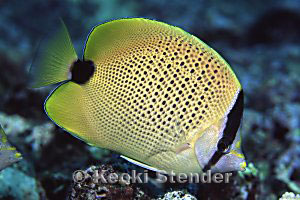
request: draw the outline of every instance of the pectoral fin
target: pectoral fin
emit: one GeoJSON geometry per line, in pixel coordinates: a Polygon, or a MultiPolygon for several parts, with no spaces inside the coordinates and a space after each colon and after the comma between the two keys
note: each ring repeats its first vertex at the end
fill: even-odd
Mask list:
{"type": "Polygon", "coordinates": [[[159,170],[156,168],[152,167],[148,165],[138,161],[122,155],[120,157],[134,164],[144,168],[147,169],[157,172],[162,173],[166,173],[161,170],[159,170]]]}

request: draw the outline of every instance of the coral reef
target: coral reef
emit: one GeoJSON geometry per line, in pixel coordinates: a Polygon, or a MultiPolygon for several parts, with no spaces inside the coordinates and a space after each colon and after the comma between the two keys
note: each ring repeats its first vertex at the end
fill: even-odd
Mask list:
{"type": "Polygon", "coordinates": [[[189,194],[187,194],[182,191],[172,191],[174,192],[169,192],[165,194],[163,198],[158,198],[158,200],[198,200],[195,197],[189,194]]]}
{"type": "MultiPolygon", "coordinates": [[[[14,115],[10,116],[0,112],[0,121],[3,125],[3,127],[5,127],[8,137],[12,139],[16,144],[19,144],[24,142],[29,145],[28,147],[35,157],[39,158],[39,154],[41,153],[42,148],[46,145],[52,140],[53,136],[52,132],[54,129],[54,124],[49,122],[42,124],[35,124],[17,115],[14,115]]],[[[21,151],[27,151],[24,145],[20,146],[17,147],[19,147],[21,151]]]]}
{"type": "Polygon", "coordinates": [[[137,187],[130,183],[130,180],[125,178],[117,178],[120,176],[120,172],[116,172],[111,166],[102,165],[98,167],[93,166],[83,171],[75,171],[73,175],[72,191],[68,199],[73,200],[87,200],[104,199],[111,200],[115,199],[122,200],[129,200],[133,199],[140,200],[150,200],[150,198],[145,194],[137,187]],[[111,176],[113,173],[115,176],[111,176]]]}
{"type": "Polygon", "coordinates": [[[201,0],[175,1],[157,0],[131,0],[127,1],[115,0],[108,1],[104,0],[68,0],[64,1],[54,0],[39,1],[35,0],[22,1],[14,0],[1,0],[0,6],[0,121],[11,144],[19,150],[23,157],[21,161],[5,169],[0,172],[0,199],[65,199],[68,195],[70,199],[94,199],[98,196],[105,195],[109,198],[119,197],[125,199],[166,199],[173,195],[183,196],[200,199],[286,199],[294,197],[300,193],[300,78],[300,43],[299,39],[300,3],[296,0],[237,1],[233,0],[224,1],[218,0],[207,1],[201,0]],[[78,53],[82,55],[82,46],[92,26],[116,18],[133,16],[146,17],[159,20],[178,26],[199,37],[219,52],[230,64],[243,85],[245,96],[245,111],[241,129],[243,137],[242,146],[248,162],[248,169],[242,173],[234,173],[229,183],[214,184],[216,183],[183,184],[167,182],[162,184],[152,181],[155,177],[155,173],[149,172],[150,181],[146,184],[134,184],[118,183],[113,185],[105,184],[92,184],[89,177],[82,183],[72,182],[72,173],[78,169],[83,169],[88,175],[97,170],[108,170],[118,173],[126,173],[136,170],[142,173],[142,169],[123,160],[111,151],[91,147],[55,126],[44,114],[43,103],[48,94],[54,87],[33,90],[28,88],[29,78],[26,74],[40,38],[54,28],[57,18],[62,17],[66,22],[78,53]]]}
{"type": "Polygon", "coordinates": [[[0,198],[7,199],[22,199],[31,200],[44,199],[45,197],[44,191],[43,191],[35,177],[33,177],[29,176],[21,171],[14,168],[8,168],[4,170],[3,170],[0,175],[0,198]]]}
{"type": "Polygon", "coordinates": [[[291,192],[287,192],[283,194],[282,197],[281,196],[279,200],[283,200],[296,199],[300,199],[300,194],[295,195],[295,194],[291,192]]]}

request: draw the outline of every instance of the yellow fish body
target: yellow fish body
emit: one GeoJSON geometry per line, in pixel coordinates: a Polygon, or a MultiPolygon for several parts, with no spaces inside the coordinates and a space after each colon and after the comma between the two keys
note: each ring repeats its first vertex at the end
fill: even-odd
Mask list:
{"type": "Polygon", "coordinates": [[[239,170],[245,166],[245,160],[240,148],[240,136],[238,131],[243,111],[243,93],[241,85],[231,68],[221,56],[200,40],[179,28],[160,22],[139,18],[115,20],[96,26],[89,35],[85,44],[83,60],[79,60],[73,47],[66,28],[62,22],[61,27],[41,48],[39,55],[32,65],[31,73],[34,77],[33,87],[39,87],[55,83],[62,82],[49,96],[45,103],[45,110],[48,116],[58,125],[75,136],[92,145],[112,150],[122,154],[125,159],[152,170],[170,172],[199,172],[210,169],[215,172],[222,172],[239,170]]]}

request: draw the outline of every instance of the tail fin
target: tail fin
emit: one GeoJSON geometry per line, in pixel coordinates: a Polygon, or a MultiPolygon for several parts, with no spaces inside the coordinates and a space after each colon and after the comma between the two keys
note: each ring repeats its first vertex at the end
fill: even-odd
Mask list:
{"type": "Polygon", "coordinates": [[[41,41],[39,48],[30,69],[31,82],[30,87],[36,88],[45,86],[57,83],[64,81],[68,79],[68,74],[72,63],[77,60],[77,56],[67,29],[63,21],[61,19],[59,25],[54,33],[49,36],[46,40],[41,41]]]}

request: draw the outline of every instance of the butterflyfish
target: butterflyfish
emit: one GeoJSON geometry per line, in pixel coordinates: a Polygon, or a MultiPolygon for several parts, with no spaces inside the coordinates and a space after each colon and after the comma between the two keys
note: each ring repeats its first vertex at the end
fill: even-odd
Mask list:
{"type": "Polygon", "coordinates": [[[245,158],[241,150],[241,137],[239,129],[243,113],[243,88],[230,66],[218,53],[196,37],[177,27],[153,20],[141,18],[116,19],[97,26],[90,31],[85,44],[82,59],[78,58],[73,46],[67,29],[62,20],[55,34],[51,34],[50,38],[41,44],[36,57],[33,62],[30,72],[32,76],[32,87],[41,87],[52,84],[61,83],[51,93],[46,100],[44,106],[46,113],[53,122],[76,137],[91,145],[111,150],[119,153],[127,160],[145,168],[166,173],[172,172],[177,173],[182,172],[199,173],[209,170],[216,172],[224,172],[242,170],[246,166],[245,158]]]}

